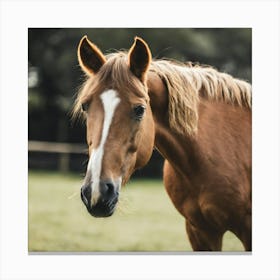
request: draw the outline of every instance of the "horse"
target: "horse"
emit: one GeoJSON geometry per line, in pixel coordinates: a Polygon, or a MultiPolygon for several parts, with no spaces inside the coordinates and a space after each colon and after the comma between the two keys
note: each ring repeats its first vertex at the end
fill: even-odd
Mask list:
{"type": "Polygon", "coordinates": [[[252,99],[251,86],[248,82],[235,78],[228,74],[220,72],[213,67],[164,59],[153,59],[148,45],[141,37],[135,37],[133,44],[128,51],[120,51],[106,55],[84,35],[78,46],[78,60],[81,68],[87,77],[76,97],[73,111],[75,115],[84,116],[86,124],[86,134],[89,156],[86,174],[81,189],[81,198],[89,213],[95,217],[107,217],[112,215],[116,208],[121,187],[125,185],[134,171],[147,164],[155,147],[165,159],[163,170],[163,180],[166,191],[178,212],[185,218],[186,231],[193,251],[221,251],[223,234],[227,231],[233,232],[241,241],[246,251],[252,251],[251,230],[251,167],[252,163],[251,148],[251,109],[252,99]]]}

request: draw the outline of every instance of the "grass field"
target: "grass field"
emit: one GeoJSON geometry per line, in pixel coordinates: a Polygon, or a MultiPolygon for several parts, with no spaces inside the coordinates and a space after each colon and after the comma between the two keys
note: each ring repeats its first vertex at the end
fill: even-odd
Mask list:
{"type": "MultiPolygon", "coordinates": [[[[147,252],[152,251],[168,252],[181,251],[192,251],[185,232],[184,220],[172,205],[165,191],[161,181],[141,180],[133,180],[122,190],[118,209],[112,217],[103,219],[90,217],[80,199],[80,186],[83,178],[75,175],[64,175],[57,173],[37,172],[29,171],[29,225],[28,229],[29,247],[29,252],[90,252],[139,251],[147,252]]],[[[240,241],[232,234],[228,232],[224,236],[223,251],[244,251],[240,241]]]]}

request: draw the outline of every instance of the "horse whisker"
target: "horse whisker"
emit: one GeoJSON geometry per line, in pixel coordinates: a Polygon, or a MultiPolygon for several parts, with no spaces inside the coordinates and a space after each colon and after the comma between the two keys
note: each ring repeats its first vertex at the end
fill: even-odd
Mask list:
{"type": "Polygon", "coordinates": [[[79,192],[76,192],[67,197],[68,199],[72,199],[79,194],[77,193],[79,192]]]}

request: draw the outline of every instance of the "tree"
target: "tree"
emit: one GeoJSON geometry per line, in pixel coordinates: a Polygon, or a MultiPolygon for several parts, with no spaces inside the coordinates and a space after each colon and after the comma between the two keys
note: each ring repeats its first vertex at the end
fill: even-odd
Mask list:
{"type": "Polygon", "coordinates": [[[28,132],[30,140],[62,141],[69,142],[85,142],[85,127],[70,121],[70,114],[75,95],[83,81],[83,74],[79,67],[76,55],[77,48],[80,38],[85,34],[106,53],[116,50],[130,47],[136,34],[147,41],[155,58],[165,57],[185,61],[192,61],[213,66],[234,76],[250,81],[251,77],[251,29],[226,28],[218,29],[206,28],[202,29],[168,28],[112,28],[80,29],[66,28],[62,29],[30,28],[28,34],[29,98],[28,116],[29,120],[29,128],[28,132]]]}

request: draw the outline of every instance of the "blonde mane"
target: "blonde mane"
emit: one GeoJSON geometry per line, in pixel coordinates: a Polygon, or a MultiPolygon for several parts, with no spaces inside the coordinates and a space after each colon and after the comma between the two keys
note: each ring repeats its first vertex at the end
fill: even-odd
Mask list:
{"type": "MultiPolygon", "coordinates": [[[[219,72],[210,66],[188,65],[166,60],[153,60],[150,66],[150,71],[157,73],[166,85],[169,95],[169,119],[170,127],[175,131],[181,134],[193,134],[197,131],[198,117],[198,105],[201,96],[210,100],[224,102],[251,109],[251,85],[244,81],[234,78],[228,74],[219,72]]],[[[146,88],[131,72],[128,67],[127,54],[124,52],[118,52],[106,56],[107,62],[95,76],[87,79],[78,94],[73,111],[74,116],[80,115],[81,111],[81,104],[87,101],[92,93],[97,91],[101,86],[112,87],[118,89],[124,89],[124,87],[131,90],[136,94],[142,94],[147,92],[146,88]]]]}
{"type": "Polygon", "coordinates": [[[234,78],[228,74],[219,72],[215,69],[209,66],[204,67],[197,65],[193,66],[164,60],[152,61],[150,70],[158,74],[165,83],[169,93],[169,119],[170,127],[182,134],[192,134],[196,132],[198,120],[198,105],[200,97],[204,97],[210,100],[217,101],[222,101],[228,103],[251,108],[251,85],[244,81],[234,78]]]}

